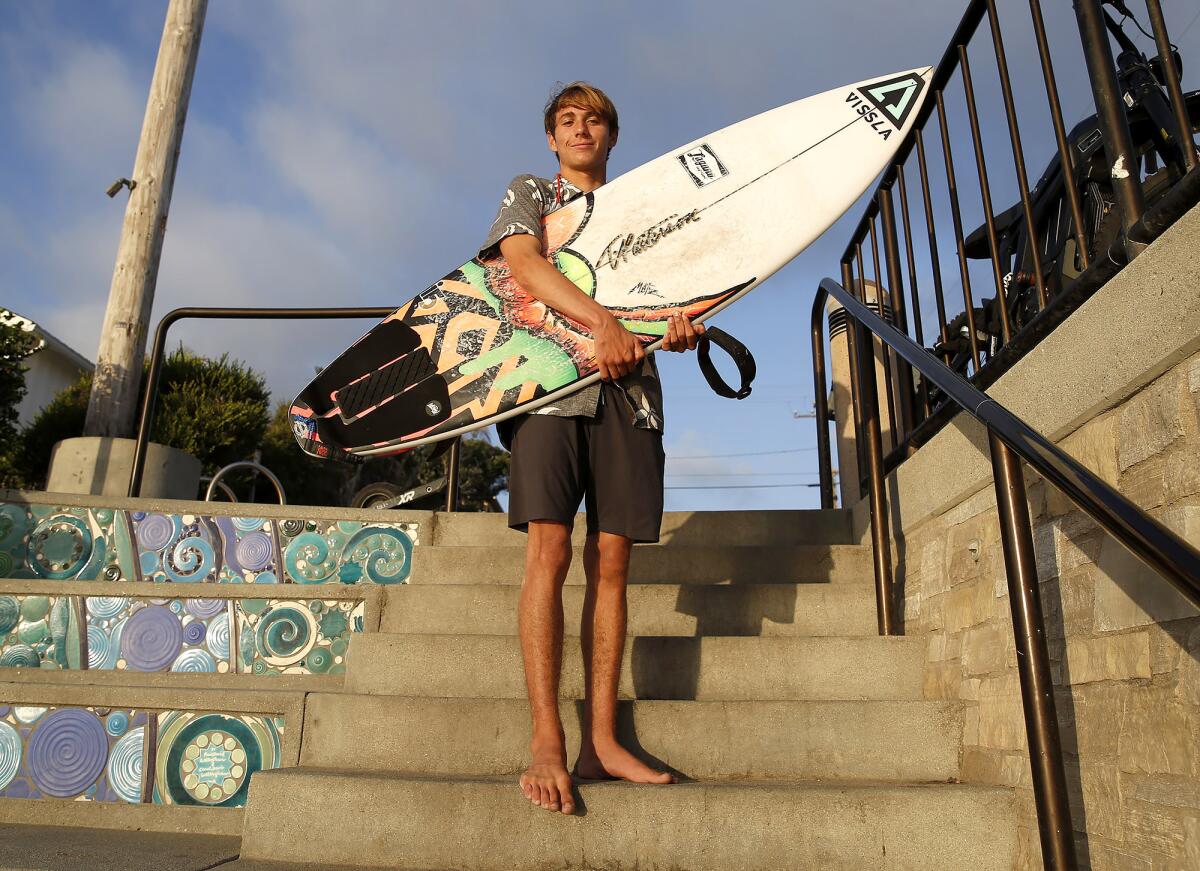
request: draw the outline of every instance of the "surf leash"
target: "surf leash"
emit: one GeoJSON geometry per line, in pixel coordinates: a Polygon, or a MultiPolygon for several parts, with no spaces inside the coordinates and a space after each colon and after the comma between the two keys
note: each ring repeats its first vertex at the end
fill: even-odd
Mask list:
{"type": "Polygon", "coordinates": [[[756,365],[753,355],[744,344],[720,328],[708,326],[700,337],[696,348],[699,365],[702,372],[713,391],[722,397],[741,400],[751,395],[751,384],[756,375],[756,365]],[[723,379],[710,359],[710,347],[713,343],[732,358],[737,368],[741,383],[740,387],[736,389],[732,387],[723,379]]]}

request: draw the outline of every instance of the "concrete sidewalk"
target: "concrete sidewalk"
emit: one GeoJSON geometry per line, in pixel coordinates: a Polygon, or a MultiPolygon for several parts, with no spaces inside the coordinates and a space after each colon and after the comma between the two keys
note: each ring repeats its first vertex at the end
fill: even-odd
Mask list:
{"type": "Polygon", "coordinates": [[[0,824],[0,871],[157,871],[204,871],[223,866],[237,858],[241,840],[235,837],[68,827],[0,824]]]}

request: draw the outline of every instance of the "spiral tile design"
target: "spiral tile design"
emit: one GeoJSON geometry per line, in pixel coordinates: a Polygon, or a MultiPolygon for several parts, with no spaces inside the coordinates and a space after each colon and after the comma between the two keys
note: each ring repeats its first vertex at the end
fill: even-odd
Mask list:
{"type": "Polygon", "coordinates": [[[171,672],[181,672],[198,673],[205,672],[209,673],[217,671],[217,662],[209,652],[200,648],[192,648],[182,652],[171,666],[171,672]]]}
{"type": "Polygon", "coordinates": [[[198,598],[186,600],[185,607],[188,613],[198,617],[207,619],[223,612],[226,610],[226,601],[221,599],[201,599],[198,598]]]}
{"type": "Polygon", "coordinates": [[[0,596],[0,637],[4,636],[17,626],[20,619],[20,603],[14,596],[0,596]]]}
{"type": "Polygon", "coordinates": [[[149,606],[136,611],[127,621],[120,640],[121,655],[126,661],[129,668],[141,671],[161,671],[171,665],[180,652],[183,631],[178,619],[169,609],[161,606],[149,606]]]}
{"type": "Polygon", "coordinates": [[[116,794],[123,800],[130,803],[141,803],[143,765],[144,727],[139,727],[126,734],[115,743],[110,751],[106,771],[108,783],[116,794]]]}
{"type": "Polygon", "coordinates": [[[272,539],[262,531],[250,532],[241,537],[236,548],[236,554],[238,561],[244,568],[255,571],[263,569],[271,562],[274,555],[272,539]]]}
{"type": "Polygon", "coordinates": [[[154,551],[160,551],[166,547],[174,537],[178,529],[178,520],[161,514],[147,514],[138,524],[136,534],[139,545],[145,550],[154,551]]]}
{"type": "Polygon", "coordinates": [[[78,709],[67,708],[56,710],[48,715],[34,731],[27,750],[27,768],[34,783],[41,792],[49,796],[64,798],[76,796],[92,785],[103,771],[108,753],[108,741],[104,728],[92,713],[78,709]]]}
{"type": "Polygon", "coordinates": [[[33,647],[26,644],[17,643],[7,647],[0,655],[0,668],[38,668],[41,662],[41,658],[33,647]]]}
{"type": "Polygon", "coordinates": [[[321,647],[317,647],[310,652],[304,663],[308,670],[314,674],[320,674],[326,672],[333,663],[333,656],[328,648],[321,647]]]}
{"type": "Polygon", "coordinates": [[[88,597],[87,602],[87,610],[90,616],[103,620],[111,619],[118,616],[129,607],[130,599],[123,597],[88,597]]]}
{"type": "Polygon", "coordinates": [[[202,642],[206,633],[206,625],[198,619],[183,626],[183,638],[185,642],[190,645],[196,645],[202,642]]]}
{"type": "Polygon", "coordinates": [[[120,653],[120,626],[108,631],[94,625],[89,625],[87,629],[88,645],[88,669],[105,670],[115,670],[120,653]]]}
{"type": "Polygon", "coordinates": [[[234,517],[231,522],[237,531],[244,533],[262,530],[266,519],[259,517],[234,517]]]}
{"type": "Polygon", "coordinates": [[[216,555],[210,542],[198,536],[189,536],[178,541],[172,550],[170,559],[164,560],[164,571],[171,580],[177,582],[197,582],[205,580],[216,565],[216,555]]]}
{"type": "Polygon", "coordinates": [[[331,558],[331,547],[325,537],[312,532],[305,532],[294,538],[285,549],[284,559],[287,570],[295,582],[308,584],[324,582],[336,572],[338,567],[336,558],[331,558]]]}
{"type": "Polygon", "coordinates": [[[259,652],[269,666],[280,667],[295,664],[303,659],[317,642],[317,626],[315,620],[307,608],[286,604],[276,606],[261,617],[255,631],[255,640],[259,652]]]}
{"type": "Polygon", "coordinates": [[[384,584],[402,583],[408,576],[411,568],[413,544],[403,531],[385,527],[365,527],[352,536],[345,548],[351,559],[362,562],[367,578],[375,583],[384,584]]]}
{"type": "Polygon", "coordinates": [[[22,755],[22,746],[21,737],[14,727],[0,720],[0,792],[2,792],[15,777],[19,769],[22,755]]]}
{"type": "Polygon", "coordinates": [[[228,660],[230,653],[230,630],[229,615],[226,613],[215,616],[207,625],[205,644],[209,651],[219,660],[228,660]]]}
{"type": "Polygon", "coordinates": [[[130,720],[129,715],[123,711],[114,711],[106,716],[105,721],[105,731],[110,735],[114,737],[118,737],[124,734],[128,728],[130,720]]]}
{"type": "Polygon", "coordinates": [[[283,520],[280,526],[281,531],[287,536],[292,537],[300,534],[304,529],[304,521],[296,519],[283,520]]]}

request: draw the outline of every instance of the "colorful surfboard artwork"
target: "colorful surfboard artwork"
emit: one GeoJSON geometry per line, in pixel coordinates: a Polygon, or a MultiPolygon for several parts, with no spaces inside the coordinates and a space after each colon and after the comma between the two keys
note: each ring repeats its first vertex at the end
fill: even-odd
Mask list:
{"type": "MultiPolygon", "coordinates": [[[[583,291],[608,308],[651,351],[660,347],[669,317],[678,312],[700,323],[735,302],[796,256],[852,206],[896,152],[927,94],[931,67],[851,85],[801,100],[737,123],[646,163],[545,217],[546,258],[583,291]]],[[[467,261],[396,310],[333,361],[299,394],[290,409],[294,432],[301,447],[312,456],[392,454],[469,432],[544,405],[598,380],[593,339],[585,328],[538,301],[517,284],[502,256],[467,261]]]]}

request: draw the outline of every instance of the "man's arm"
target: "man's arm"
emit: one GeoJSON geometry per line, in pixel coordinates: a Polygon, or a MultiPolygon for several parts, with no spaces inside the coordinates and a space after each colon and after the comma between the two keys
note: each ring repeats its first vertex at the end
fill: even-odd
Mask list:
{"type": "Polygon", "coordinates": [[[583,325],[591,332],[595,340],[597,362],[602,380],[614,380],[632,372],[646,355],[639,339],[623,327],[609,311],[584,293],[549,263],[542,253],[540,239],[521,232],[500,240],[499,247],[514,277],[521,287],[541,302],[583,325]]]}

